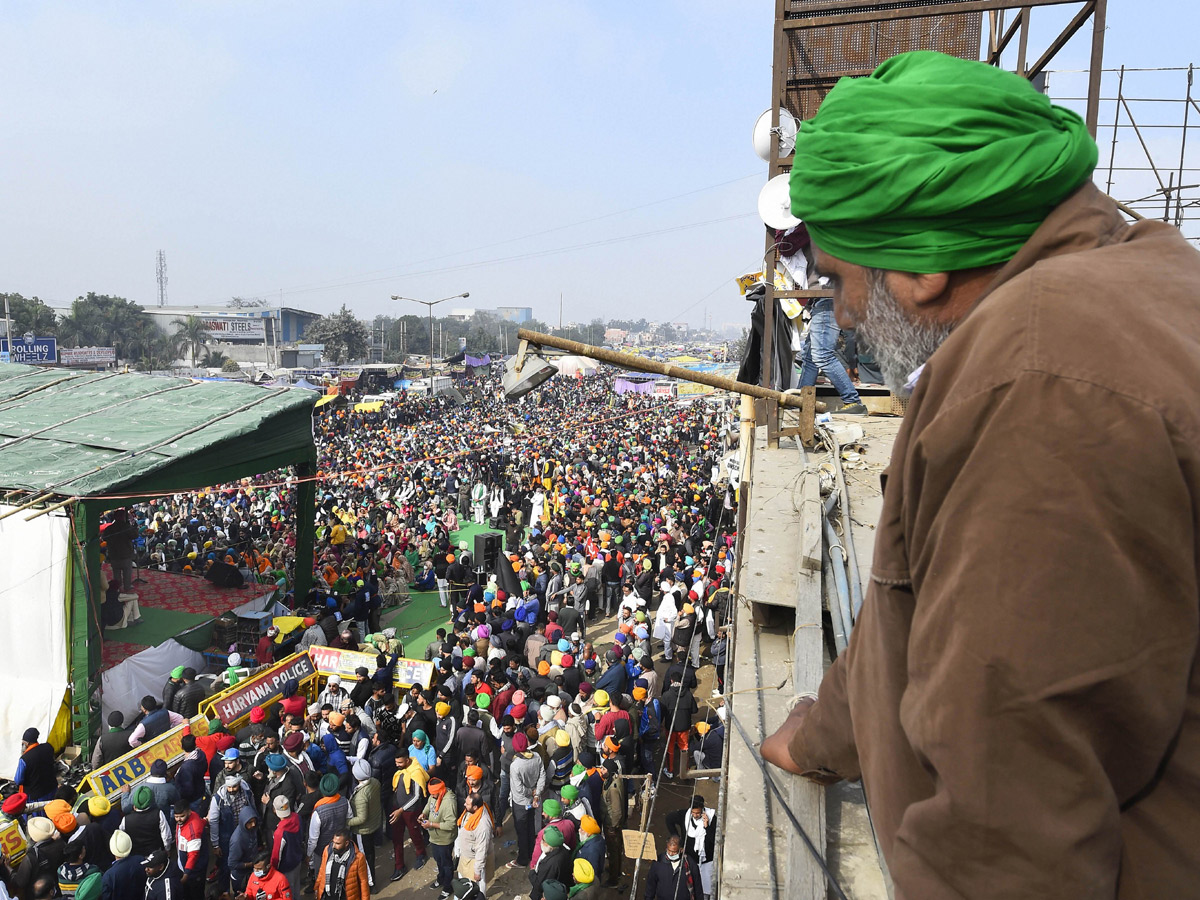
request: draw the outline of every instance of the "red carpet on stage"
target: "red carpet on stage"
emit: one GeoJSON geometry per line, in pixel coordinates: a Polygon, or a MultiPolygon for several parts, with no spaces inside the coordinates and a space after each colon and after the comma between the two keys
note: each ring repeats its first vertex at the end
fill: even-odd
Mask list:
{"type": "Polygon", "coordinates": [[[201,577],[141,569],[136,576],[146,580],[144,584],[135,583],[134,590],[139,596],[140,606],[215,617],[254,598],[270,592],[270,586],[256,585],[246,585],[241,588],[217,588],[201,577]]]}
{"type": "Polygon", "coordinates": [[[203,578],[156,571],[141,570],[138,574],[146,582],[132,586],[139,597],[142,623],[123,629],[105,629],[102,651],[102,668],[107,669],[148,647],[157,646],[177,635],[203,624],[232,609],[270,592],[271,586],[253,584],[238,588],[217,588],[203,578]]]}

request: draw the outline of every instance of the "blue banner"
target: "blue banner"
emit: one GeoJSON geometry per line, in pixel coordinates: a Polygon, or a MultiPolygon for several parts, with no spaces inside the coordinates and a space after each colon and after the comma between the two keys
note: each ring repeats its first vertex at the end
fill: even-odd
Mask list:
{"type": "MultiPolygon", "coordinates": [[[[31,335],[14,339],[11,353],[8,357],[9,361],[19,364],[33,364],[52,365],[57,364],[58,358],[56,338],[52,337],[36,337],[31,335]]],[[[9,353],[9,340],[0,338],[0,353],[9,353]]]]}

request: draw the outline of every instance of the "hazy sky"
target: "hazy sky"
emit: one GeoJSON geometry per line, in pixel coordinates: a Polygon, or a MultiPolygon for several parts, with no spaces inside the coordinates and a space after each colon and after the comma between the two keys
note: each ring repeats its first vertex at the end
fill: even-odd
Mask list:
{"type": "MultiPolygon", "coordinates": [[[[700,323],[706,310],[715,324],[746,318],[732,278],[757,267],[763,239],[754,204],[766,170],[750,149],[749,130],[769,98],[772,3],[735,2],[355,3],[308,2],[64,3],[7,1],[0,6],[0,287],[63,305],[88,289],[150,303],[156,296],[155,251],[167,251],[170,303],[225,303],[232,295],[263,296],[323,313],[346,301],[361,317],[418,309],[386,299],[392,293],[431,299],[470,290],[469,306],[530,305],[539,318],[556,321],[561,290],[567,319],[631,317],[700,323]]],[[[1195,14],[1182,2],[1110,0],[1105,65],[1180,65],[1192,61],[1195,14]]],[[[1034,47],[1078,6],[1035,10],[1034,47]]],[[[1085,67],[1090,33],[1085,29],[1056,61],[1055,68],[1085,67]]]]}

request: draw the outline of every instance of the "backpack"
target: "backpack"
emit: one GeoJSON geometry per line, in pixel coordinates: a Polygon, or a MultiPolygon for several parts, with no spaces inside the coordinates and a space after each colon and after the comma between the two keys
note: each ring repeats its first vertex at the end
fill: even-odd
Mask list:
{"type": "Polygon", "coordinates": [[[645,736],[651,729],[649,712],[652,706],[659,721],[659,725],[661,729],[661,706],[659,698],[655,699],[647,703],[642,712],[639,725],[639,736],[645,736]]]}

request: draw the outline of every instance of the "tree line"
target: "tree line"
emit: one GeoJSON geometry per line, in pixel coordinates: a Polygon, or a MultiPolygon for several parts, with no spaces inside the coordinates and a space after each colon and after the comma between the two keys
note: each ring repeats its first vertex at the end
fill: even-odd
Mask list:
{"type": "Polygon", "coordinates": [[[218,350],[205,348],[210,338],[203,320],[195,316],[188,316],[177,322],[173,333],[164,333],[138,304],[121,297],[89,292],[73,301],[70,313],[61,316],[36,296],[27,298],[17,293],[0,294],[0,302],[7,301],[13,336],[31,332],[38,336],[53,336],[62,347],[115,347],[118,356],[143,370],[163,370],[171,368],[179,358],[190,358],[192,365],[236,371],[238,365],[218,350]]]}

